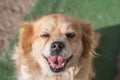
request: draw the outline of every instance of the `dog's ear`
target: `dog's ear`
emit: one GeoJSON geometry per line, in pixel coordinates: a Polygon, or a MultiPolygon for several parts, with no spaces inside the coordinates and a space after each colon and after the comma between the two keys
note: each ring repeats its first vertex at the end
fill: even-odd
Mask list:
{"type": "Polygon", "coordinates": [[[94,46],[93,33],[92,25],[90,23],[86,24],[87,23],[83,23],[81,24],[82,32],[82,37],[83,47],[83,51],[82,55],[85,56],[89,55],[89,54],[94,52],[94,46]]]}
{"type": "Polygon", "coordinates": [[[31,49],[34,38],[34,32],[32,24],[28,23],[24,23],[20,32],[20,46],[22,49],[24,53],[28,53],[31,49]]]}

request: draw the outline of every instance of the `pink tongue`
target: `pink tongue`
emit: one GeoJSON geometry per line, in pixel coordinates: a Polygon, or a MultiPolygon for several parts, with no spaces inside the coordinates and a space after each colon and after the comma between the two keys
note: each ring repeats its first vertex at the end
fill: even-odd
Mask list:
{"type": "Polygon", "coordinates": [[[62,67],[65,61],[65,59],[63,57],[59,56],[53,56],[55,57],[50,57],[49,56],[48,61],[52,67],[57,68],[62,67]]]}

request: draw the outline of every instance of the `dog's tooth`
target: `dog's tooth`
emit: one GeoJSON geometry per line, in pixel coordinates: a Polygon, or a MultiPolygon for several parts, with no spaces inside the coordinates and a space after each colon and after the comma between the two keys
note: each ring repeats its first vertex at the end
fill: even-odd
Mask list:
{"type": "Polygon", "coordinates": [[[54,64],[52,63],[51,64],[54,68],[54,64]]]}
{"type": "Polygon", "coordinates": [[[61,67],[60,65],[59,68],[63,67],[65,63],[62,63],[61,67]]]}
{"type": "Polygon", "coordinates": [[[54,67],[53,66],[53,63],[51,61],[50,66],[54,67]]]}
{"type": "Polygon", "coordinates": [[[63,67],[65,63],[62,63],[62,67],[63,67]]]}

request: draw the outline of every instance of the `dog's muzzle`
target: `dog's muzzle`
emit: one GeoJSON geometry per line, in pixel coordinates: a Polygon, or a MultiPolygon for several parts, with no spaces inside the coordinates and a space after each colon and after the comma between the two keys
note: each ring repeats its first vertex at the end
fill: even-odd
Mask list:
{"type": "Polygon", "coordinates": [[[51,56],[50,57],[46,57],[44,56],[48,63],[51,70],[56,73],[63,71],[66,65],[72,57],[72,55],[68,58],[63,57],[62,54],[63,54],[62,51],[65,47],[65,44],[64,43],[59,41],[60,42],[53,42],[51,46],[51,56]]]}

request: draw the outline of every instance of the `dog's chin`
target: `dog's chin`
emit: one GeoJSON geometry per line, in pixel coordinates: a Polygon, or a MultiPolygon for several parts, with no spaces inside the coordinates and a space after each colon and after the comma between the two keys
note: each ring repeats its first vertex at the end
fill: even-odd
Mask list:
{"type": "Polygon", "coordinates": [[[44,57],[48,63],[49,66],[51,71],[55,73],[58,73],[64,71],[67,64],[71,59],[73,56],[72,54],[69,58],[65,58],[61,56],[55,55],[56,56],[46,57],[44,55],[44,57]]]}

